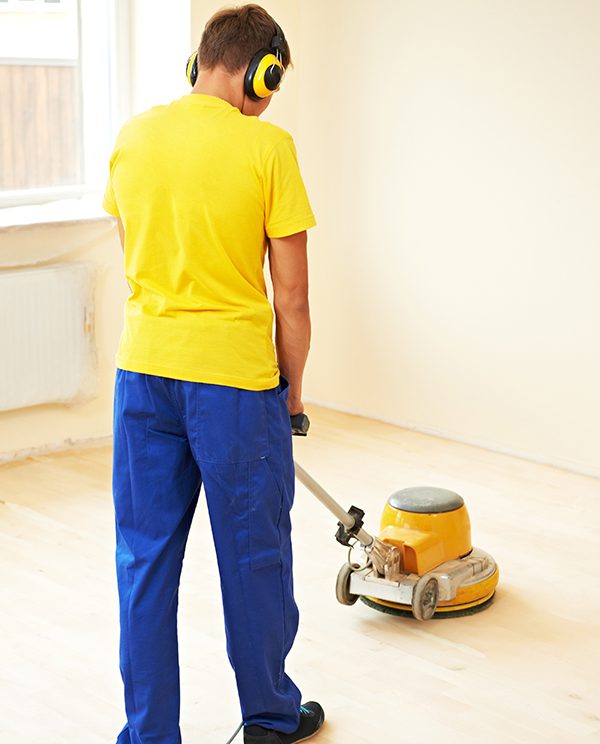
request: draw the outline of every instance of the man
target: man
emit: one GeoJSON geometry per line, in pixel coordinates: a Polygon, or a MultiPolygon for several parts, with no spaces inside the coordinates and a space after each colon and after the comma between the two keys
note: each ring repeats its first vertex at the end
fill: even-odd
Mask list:
{"type": "Polygon", "coordinates": [[[116,523],[116,556],[120,611],[120,667],[124,684],[127,721],[116,744],[180,744],[177,621],[178,586],[186,542],[202,482],[205,488],[221,581],[228,654],[235,673],[243,717],[245,744],[289,744],[312,737],[324,722],[319,703],[301,704],[300,692],[283,667],[297,631],[298,613],[293,594],[290,512],[294,491],[290,416],[302,412],[302,378],[310,340],[306,244],[306,232],[315,222],[298,168],[293,140],[284,130],[259,120],[290,61],[289,47],[280,28],[262,7],[248,5],[220,11],[207,22],[199,49],[195,84],[190,94],[133,118],[121,130],[113,152],[104,208],[117,217],[130,289],[118,352],[115,388],[113,488],[116,523]],[[274,292],[276,352],[272,340],[273,312],[266,296],[263,265],[267,248],[274,292]]]}

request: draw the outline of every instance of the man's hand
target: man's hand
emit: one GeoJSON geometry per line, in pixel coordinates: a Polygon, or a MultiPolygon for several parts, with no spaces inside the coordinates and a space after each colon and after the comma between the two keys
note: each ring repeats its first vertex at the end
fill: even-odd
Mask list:
{"type": "Polygon", "coordinates": [[[292,399],[288,396],[287,405],[290,416],[296,415],[300,413],[304,413],[304,406],[302,401],[300,397],[292,399]]]}

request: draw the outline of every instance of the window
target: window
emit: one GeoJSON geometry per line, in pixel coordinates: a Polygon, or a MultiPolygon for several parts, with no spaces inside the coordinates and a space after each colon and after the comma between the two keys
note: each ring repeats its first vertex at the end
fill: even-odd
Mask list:
{"type": "Polygon", "coordinates": [[[86,192],[102,188],[111,144],[114,136],[115,113],[113,104],[114,48],[115,6],[125,0],[0,0],[0,30],[3,42],[0,52],[0,172],[0,206],[46,201],[67,196],[78,196],[86,192]]]}

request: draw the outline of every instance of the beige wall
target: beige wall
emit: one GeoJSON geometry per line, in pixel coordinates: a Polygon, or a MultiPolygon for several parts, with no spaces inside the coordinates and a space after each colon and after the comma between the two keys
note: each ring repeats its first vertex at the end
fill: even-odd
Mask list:
{"type": "Polygon", "coordinates": [[[319,225],[311,237],[314,338],[306,385],[307,397],[347,410],[600,475],[600,264],[598,206],[600,199],[600,103],[595,86],[600,74],[600,5],[593,0],[415,2],[391,0],[373,2],[304,0],[301,5],[297,75],[299,80],[298,148],[319,225]]]}
{"type": "MultiPolygon", "coordinates": [[[[319,224],[310,237],[314,337],[306,383],[306,397],[348,410],[600,475],[600,300],[597,292],[600,264],[597,206],[600,195],[600,105],[595,89],[600,63],[596,37],[600,22],[600,6],[592,0],[477,2],[432,0],[426,4],[396,0],[329,2],[283,0],[264,3],[288,33],[296,65],[268,112],[270,119],[292,130],[319,224]]],[[[114,358],[125,291],[115,232],[73,254],[73,258],[92,257],[101,268],[96,301],[102,394],[93,402],[71,408],[52,406],[0,415],[0,452],[109,434],[114,358]]],[[[176,63],[182,75],[187,52],[197,44],[205,22],[220,3],[192,0],[189,44],[176,63]]],[[[171,44],[163,54],[168,73],[160,86],[160,96],[180,85],[171,44]]],[[[148,103],[151,92],[138,82],[135,106],[148,103]]]]}

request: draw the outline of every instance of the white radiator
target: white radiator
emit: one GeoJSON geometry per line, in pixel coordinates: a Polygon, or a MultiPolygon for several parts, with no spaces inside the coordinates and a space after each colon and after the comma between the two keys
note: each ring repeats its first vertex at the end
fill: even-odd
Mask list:
{"type": "Polygon", "coordinates": [[[93,264],[78,263],[31,269],[0,271],[0,411],[51,402],[72,403],[94,395],[96,362],[93,338],[93,264]]]}

